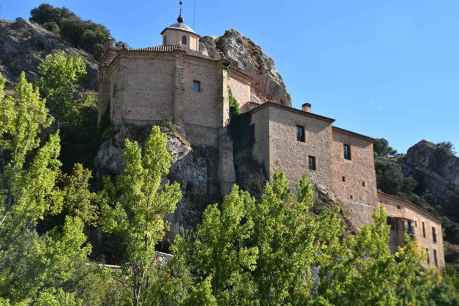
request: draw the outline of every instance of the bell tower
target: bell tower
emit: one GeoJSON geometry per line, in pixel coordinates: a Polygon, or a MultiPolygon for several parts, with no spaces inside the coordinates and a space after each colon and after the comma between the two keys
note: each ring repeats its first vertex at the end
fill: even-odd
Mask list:
{"type": "Polygon", "coordinates": [[[183,2],[181,1],[179,2],[180,8],[179,15],[177,19],[177,23],[175,23],[165,28],[161,33],[163,37],[163,45],[178,45],[184,48],[194,51],[199,52],[199,42],[200,36],[194,32],[192,28],[184,23],[184,19],[182,15],[183,7],[183,2]]]}

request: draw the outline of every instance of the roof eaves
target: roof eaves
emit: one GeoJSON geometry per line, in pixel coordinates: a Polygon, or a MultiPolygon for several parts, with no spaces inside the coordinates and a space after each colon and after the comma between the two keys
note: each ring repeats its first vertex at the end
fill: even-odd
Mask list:
{"type": "Polygon", "coordinates": [[[335,119],[316,114],[309,112],[305,112],[301,110],[296,109],[289,106],[282,105],[278,103],[270,102],[266,102],[256,107],[249,111],[249,112],[254,113],[266,107],[276,107],[283,110],[299,114],[308,117],[316,119],[330,123],[334,123],[335,119]]]}
{"type": "Polygon", "coordinates": [[[374,143],[376,140],[374,138],[358,133],[348,130],[334,126],[333,129],[335,131],[339,132],[353,136],[355,136],[365,140],[369,142],[374,143]]]}
{"type": "Polygon", "coordinates": [[[395,195],[388,194],[378,190],[378,197],[379,199],[379,195],[389,198],[402,203],[407,206],[419,212],[424,215],[426,215],[430,217],[436,221],[441,224],[442,222],[439,218],[431,213],[425,209],[417,205],[410,201],[395,195]]]}

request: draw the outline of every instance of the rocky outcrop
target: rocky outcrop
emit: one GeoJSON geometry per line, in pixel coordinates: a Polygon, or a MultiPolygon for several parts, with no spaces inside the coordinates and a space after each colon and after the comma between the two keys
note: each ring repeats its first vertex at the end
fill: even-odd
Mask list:
{"type": "Polygon", "coordinates": [[[26,73],[29,80],[35,80],[37,77],[37,67],[43,61],[46,56],[55,51],[62,50],[67,53],[81,56],[86,60],[88,74],[85,83],[86,89],[95,90],[97,85],[97,62],[88,54],[80,49],[74,48],[55,34],[46,30],[40,26],[20,18],[13,22],[0,20],[0,72],[7,80],[7,87],[11,88],[18,79],[19,75],[23,70],[26,73]]]}
{"type": "Polygon", "coordinates": [[[455,266],[459,272],[459,159],[452,150],[452,145],[448,143],[436,144],[423,140],[413,146],[408,150],[406,155],[401,157],[398,162],[401,166],[404,176],[414,178],[416,183],[413,200],[419,205],[442,217],[441,218],[445,237],[446,262],[455,266]]]}
{"type": "Polygon", "coordinates": [[[236,30],[233,29],[225,31],[224,35],[216,38],[207,36],[202,38],[200,47],[202,52],[214,58],[222,58],[228,61],[235,67],[243,71],[251,77],[253,81],[252,101],[259,102],[272,101],[291,106],[291,98],[288,92],[281,76],[276,69],[273,59],[266,55],[261,48],[250,39],[244,36],[236,30]]]}
{"type": "MultiPolygon", "coordinates": [[[[429,185],[440,185],[444,186],[453,185],[459,186],[459,158],[455,156],[448,144],[434,144],[428,141],[422,140],[408,150],[406,155],[403,161],[403,165],[406,171],[420,171],[424,173],[429,177],[431,181],[429,185]]],[[[436,190],[440,187],[435,188],[431,188],[440,198],[444,195],[442,190],[436,190]]]]}

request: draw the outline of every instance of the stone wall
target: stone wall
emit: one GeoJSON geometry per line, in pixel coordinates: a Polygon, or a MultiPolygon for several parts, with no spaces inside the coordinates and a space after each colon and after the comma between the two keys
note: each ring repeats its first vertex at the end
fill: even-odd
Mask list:
{"type": "Polygon", "coordinates": [[[292,183],[297,183],[303,176],[307,175],[317,184],[327,186],[331,185],[330,159],[331,137],[331,123],[314,117],[310,114],[299,111],[294,111],[289,108],[273,104],[269,106],[269,174],[271,178],[274,172],[280,170],[284,172],[292,183]],[[297,126],[303,126],[305,130],[305,142],[297,141],[297,126]],[[316,170],[309,170],[309,156],[316,158],[316,170]]]}
{"type": "Polygon", "coordinates": [[[265,108],[250,114],[250,121],[253,126],[254,130],[254,134],[252,154],[256,161],[263,165],[266,173],[269,173],[269,108],[265,108]]]}
{"type": "Polygon", "coordinates": [[[417,207],[413,204],[411,204],[399,198],[381,193],[379,193],[379,200],[381,204],[383,204],[389,217],[400,218],[415,221],[414,232],[415,238],[422,252],[428,252],[430,257],[429,264],[430,266],[434,266],[434,249],[437,253],[438,263],[438,267],[444,267],[445,263],[443,241],[443,235],[441,223],[438,219],[417,207]],[[433,242],[433,232],[432,228],[435,228],[437,241],[433,242]],[[423,225],[425,229],[425,237],[423,231],[423,225]]]}
{"type": "Polygon", "coordinates": [[[230,86],[232,96],[238,101],[241,109],[242,110],[246,109],[244,108],[247,102],[250,102],[251,98],[251,89],[250,84],[249,82],[244,80],[240,77],[233,73],[231,73],[229,79],[229,88],[230,86]]]}
{"type": "Polygon", "coordinates": [[[183,85],[184,83],[183,118],[185,123],[199,126],[215,128],[222,127],[222,105],[223,101],[222,88],[222,70],[217,62],[190,56],[185,56],[184,60],[183,85]],[[201,85],[201,91],[197,92],[193,91],[193,81],[199,81],[201,85]]]}
{"type": "Polygon", "coordinates": [[[376,176],[374,164],[374,154],[372,141],[352,133],[346,132],[340,129],[333,128],[332,157],[332,189],[339,200],[343,202],[344,206],[352,216],[353,222],[359,226],[371,222],[373,211],[378,202],[376,184],[376,176]],[[351,149],[351,160],[344,159],[344,144],[350,145],[351,149]]]}
{"type": "Polygon", "coordinates": [[[123,122],[137,123],[142,122],[146,123],[164,120],[172,120],[173,116],[173,104],[175,77],[175,58],[168,54],[160,54],[162,55],[132,56],[121,57],[115,64],[111,79],[111,97],[112,121],[116,124],[123,122]]]}

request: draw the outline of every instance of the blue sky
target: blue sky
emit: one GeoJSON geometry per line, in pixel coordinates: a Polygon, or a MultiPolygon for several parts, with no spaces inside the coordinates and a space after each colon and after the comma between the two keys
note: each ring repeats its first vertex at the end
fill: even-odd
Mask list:
{"type": "MultiPolygon", "coordinates": [[[[314,112],[338,119],[336,125],[375,137],[386,137],[395,148],[402,152],[422,138],[436,142],[451,141],[459,151],[459,0],[402,0],[369,1],[365,0],[318,0],[314,1],[296,0],[273,1],[245,0],[184,0],[185,21],[201,35],[222,35],[225,29],[235,28],[261,45],[267,54],[273,57],[293,98],[294,106],[298,107],[306,100],[312,103],[314,112]]],[[[128,1],[112,0],[49,0],[50,5],[66,6],[85,19],[90,19],[106,25],[117,39],[127,42],[130,46],[137,47],[160,44],[160,31],[177,18],[177,0],[132,0],[128,1]]],[[[30,9],[43,2],[32,0],[0,0],[0,18],[12,19],[29,16],[30,9]]]]}

